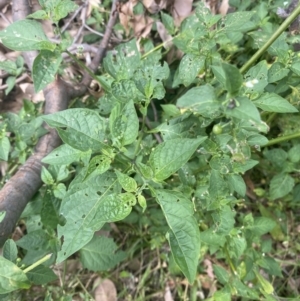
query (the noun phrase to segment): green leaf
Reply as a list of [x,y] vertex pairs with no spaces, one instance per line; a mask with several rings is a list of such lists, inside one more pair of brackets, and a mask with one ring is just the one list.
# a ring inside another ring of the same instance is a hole
[[42,50],[39,54],[35,59],[33,65],[32,75],[33,75],[34,86],[35,92],[38,92],[44,88],[55,79],[55,76],[57,72],[62,61],[62,57],[60,53],[55,51],[54,52],[47,50]]
[[110,128],[113,138],[114,142],[123,146],[130,144],[135,141],[138,134],[139,126],[139,122],[135,108],[132,100],[130,100],[126,103],[118,103],[113,109],[110,116],[109,121]]
[[5,71],[9,74],[13,75],[17,75],[17,66],[15,62],[8,60],[4,61],[1,61],[0,64],[0,69]]
[[265,293],[270,294],[272,294],[274,291],[274,289],[271,283],[265,279],[261,274],[260,276],[260,273],[255,270],[254,271],[254,272],[258,280],[258,281],[262,287]]
[[249,69],[247,73],[245,74],[245,78],[246,84],[245,82],[246,89],[246,93],[263,92],[265,87],[268,85],[268,66],[266,61],[265,60],[260,62],[256,65]]
[[84,161],[88,160],[91,155],[91,151],[88,151],[84,152],[75,148],[72,147],[67,144],[63,144],[54,150],[52,152],[42,159],[42,162],[47,164],[58,165],[66,164],[67,165],[76,162]]
[[164,190],[156,190],[155,193],[157,201],[162,209],[170,229],[167,236],[174,259],[177,264],[190,283],[193,283],[195,279],[197,271],[198,260],[200,253],[200,234],[197,222],[193,214],[193,206],[189,199],[179,192]]
[[144,98],[143,94],[138,90],[133,80],[127,80],[123,79],[125,80],[114,81],[111,85],[111,92],[114,97],[119,100],[126,103],[129,100],[139,101]]
[[113,239],[101,236],[94,236],[92,240],[80,250],[80,259],[84,268],[86,268],[89,270],[97,272],[100,271],[106,271],[110,269],[115,267],[118,263],[125,259],[126,253],[121,251],[117,251],[117,246],[113,240]]
[[219,289],[215,292],[213,296],[214,300],[215,301],[230,301],[232,300],[231,295],[232,297],[231,291],[228,284],[223,288]]
[[173,19],[170,15],[165,13],[161,11],[160,13],[161,15],[162,22],[169,33],[169,34],[173,35],[175,32],[174,20]]
[[49,19],[49,17],[45,10],[37,10],[39,11],[35,11],[34,13],[28,15],[27,18],[38,19],[45,20]]
[[256,106],[265,111],[270,112],[287,113],[291,113],[298,112],[298,110],[286,100],[277,94],[273,93],[264,93],[263,95],[253,102]]
[[274,148],[269,150],[265,149],[263,153],[264,157],[266,158],[273,164],[281,169],[283,169],[287,162],[286,163],[288,156],[287,152],[280,148]]
[[30,288],[30,283],[27,278],[25,273],[18,267],[14,264],[8,260],[1,256],[0,257],[0,264],[1,268],[0,273],[0,294],[6,294],[13,291],[20,289],[26,289]]
[[185,110],[189,109],[202,115],[208,118],[212,118],[216,117],[220,115],[220,104],[217,100],[217,96],[215,94],[214,88],[207,84],[201,86],[192,88],[186,93],[177,100],[177,106]]
[[49,236],[45,231],[41,229],[38,229],[31,232],[30,232],[24,236],[16,242],[17,246],[18,246],[26,250],[40,250],[45,249],[49,242]]
[[279,277],[283,277],[281,270],[281,268],[279,264],[274,258],[266,256],[262,256],[258,261],[256,261],[258,265],[268,271],[269,274]]
[[187,87],[194,82],[194,81],[199,73],[205,66],[205,57],[203,56],[199,56],[191,54],[187,54],[180,60],[179,71],[179,77],[184,85]]
[[15,85],[16,81],[16,77],[14,76],[9,76],[6,80],[7,88],[5,90],[5,94],[8,95],[11,90],[12,90]]
[[153,171],[151,167],[147,165],[140,162],[136,162],[137,170],[145,179],[152,179],[153,175]]
[[108,52],[105,58],[104,57],[103,65],[106,71],[113,77],[118,80],[125,79],[127,80],[133,77],[135,70],[139,67],[140,63],[140,54],[137,48],[135,39],[130,40],[132,41],[120,45],[113,51]]
[[176,36],[173,40],[174,44],[181,50],[185,53],[191,53],[199,55],[199,43],[203,42],[202,47],[206,40],[205,35],[208,34],[208,30],[202,23],[196,15],[193,15],[188,17],[181,23],[180,34]]
[[89,177],[90,175],[95,176],[93,175],[101,174],[105,172],[110,168],[111,160],[111,159],[106,156],[102,155],[98,155],[98,156],[93,157],[89,163],[87,171],[85,177],[85,179]]
[[58,199],[54,197],[52,193],[46,192],[43,199],[43,203],[42,208],[40,213],[41,219],[42,222],[44,226],[54,229],[56,228],[60,220],[59,214],[59,210],[61,201]]
[[267,132],[268,128],[265,123],[261,120],[260,114],[257,108],[256,107],[248,98],[244,97],[238,97],[237,100],[239,104],[239,105],[232,109],[227,109],[225,113],[226,113],[227,116],[238,118],[236,119],[246,120],[254,127],[263,132]]
[[69,177],[69,171],[67,167],[67,165],[63,165],[59,166],[53,166],[48,169],[52,172],[54,170],[53,175],[57,182],[63,181]]
[[213,72],[217,79],[223,86],[231,95],[236,95],[238,92],[243,82],[243,78],[238,68],[232,65],[224,63],[223,62],[221,66],[213,66],[211,67]]
[[259,163],[258,161],[250,159],[247,160],[239,162],[233,162],[232,166],[235,173],[244,173],[248,170],[252,169],[253,167]]
[[156,128],[148,132],[156,132],[160,132],[162,135],[164,141],[165,141],[177,138],[192,138],[198,135],[201,130],[201,123],[198,117],[194,116],[191,112],[187,112],[179,116],[171,119],[166,122],[162,123]]
[[226,235],[228,235],[232,230],[234,226],[235,222],[235,215],[236,213],[232,210],[230,206],[226,205],[221,207],[220,207],[218,211],[217,210],[213,211],[212,216],[213,221],[215,226],[215,230],[217,234]]
[[51,1],[47,1],[49,6],[52,5],[51,9],[52,17],[52,18],[54,22],[58,22],[61,19],[65,18],[69,13],[74,11],[78,6],[77,4],[70,0],[49,0]]
[[224,285],[228,283],[229,281],[230,275],[228,271],[224,268],[218,265],[213,264],[213,270],[215,275],[220,283]]
[[17,258],[18,252],[16,244],[12,239],[7,239],[3,247],[3,257],[8,260],[12,262],[14,262]]
[[282,79],[287,76],[290,71],[290,70],[286,68],[285,69],[283,64],[278,62],[275,62],[268,71],[268,81],[269,83],[273,83],[278,81]]
[[209,164],[212,169],[215,170],[219,171],[222,174],[227,174],[232,171],[231,161],[230,157],[226,155],[220,156],[221,155],[217,155],[215,156],[214,156],[210,159]]
[[293,63],[290,69],[297,75],[299,76],[300,74],[300,61],[297,61]]
[[231,259],[232,258],[234,258],[239,259],[245,251],[247,247],[247,242],[245,238],[243,237],[234,236],[227,239],[229,240],[227,246]]
[[44,33],[41,25],[39,22],[31,20],[21,20],[15,22],[10,25],[5,29],[0,32],[0,38],[3,44],[7,47],[11,49],[19,51],[42,50],[48,50],[53,51],[56,47],[55,43],[50,42]]
[[28,279],[36,285],[42,285],[52,281],[58,280],[56,275],[52,270],[51,268],[41,265],[38,266],[26,273]]
[[205,137],[199,137],[201,138],[193,139],[184,138],[182,139],[178,138],[176,139],[168,140],[160,144],[151,152],[149,160],[149,164],[154,172],[154,181],[161,181],[167,178],[177,171],[181,167],[187,162],[196,150],[199,145],[207,138]]
[[66,187],[63,183],[59,183],[59,184],[54,186],[53,189],[53,193],[56,198],[63,199],[64,195],[65,197],[66,191]]
[[163,80],[166,80],[169,76],[170,71],[168,65],[165,61],[162,67],[160,64],[149,65],[145,63],[136,71],[134,79],[136,85],[140,92],[145,95],[146,99],[150,100],[152,98],[162,99],[165,95],[165,90]]
[[225,245],[226,239],[224,235],[221,235],[217,233],[216,232],[213,228],[211,228],[201,232],[201,233],[200,237],[201,241],[211,247],[221,247]]
[[42,167],[41,178],[43,182],[44,183],[48,185],[52,185],[54,184],[54,180],[50,172],[43,166]]
[[224,31],[229,33],[233,31],[237,31],[242,32],[248,31],[254,28],[255,24],[252,22],[250,20],[255,13],[254,11],[250,12],[249,11],[241,12],[230,13],[226,15],[223,22],[224,25],[223,29]]
[[117,176],[119,182],[123,189],[128,192],[135,192],[137,189],[137,184],[135,180],[131,177],[125,174],[124,174],[117,170],[115,170],[115,172]]
[[254,133],[256,134],[251,134],[247,139],[248,144],[251,146],[255,146],[255,147],[259,146],[263,146],[267,144],[269,140],[264,136],[259,134],[258,134]]
[[132,206],[136,201],[134,196],[128,193],[124,194],[119,194],[120,187],[117,183],[115,175],[110,172],[90,177],[84,182],[80,181],[81,177],[79,177],[79,183],[72,185],[62,202],[61,209],[61,213],[66,221],[64,226],[58,225],[58,237],[64,236],[64,242],[61,251],[58,252],[57,262],[61,262],[72,254],[77,251],[91,240],[95,231],[99,230],[107,222],[112,222],[124,219],[131,211]]
[[254,219],[253,224],[254,225],[246,226],[245,229],[249,229],[252,233],[255,236],[259,237],[271,231],[276,225],[276,224],[272,219],[265,217],[258,217]]
[[234,290],[238,295],[246,298],[252,300],[259,300],[260,298],[257,292],[257,291],[252,288],[251,288],[246,285],[240,280],[238,276],[235,276],[231,278],[230,285],[231,289],[235,289]]
[[147,202],[144,196],[140,194],[139,194],[137,198],[138,200],[138,202],[141,207],[143,211],[142,210],[143,214],[146,209],[147,207]]
[[219,171],[212,169],[209,181],[209,188],[208,190],[210,198],[216,200],[223,199],[228,193],[229,192],[228,185],[225,181],[223,177]]
[[204,22],[207,28],[210,28],[219,21],[222,17],[221,15],[213,15],[209,9],[201,2],[200,1],[197,5],[195,12],[197,17],[198,17],[201,22]]
[[8,137],[4,136],[0,139],[0,160],[2,160],[7,161],[8,159],[9,154],[10,150],[10,143]]
[[246,186],[244,181],[242,177],[238,174],[229,174],[227,177],[229,183],[232,188],[232,190],[236,191],[240,196],[244,197],[246,193]]
[[290,161],[294,163],[296,163],[300,161],[300,144],[297,144],[293,146],[288,152],[288,156]]
[[273,200],[286,196],[287,194],[291,192],[294,186],[295,182],[293,178],[288,174],[282,173],[276,175],[271,179],[270,186],[270,199]]
[[101,117],[98,113],[92,110],[86,109],[70,109],[53,114],[43,116],[43,119],[48,123],[50,127],[55,127],[59,135],[64,142],[74,148],[83,151],[87,151],[90,149],[94,151],[98,151],[109,147],[105,144],[106,136],[105,131],[107,126],[105,118]]
[[6,211],[0,211],[0,223],[3,221],[6,215]]

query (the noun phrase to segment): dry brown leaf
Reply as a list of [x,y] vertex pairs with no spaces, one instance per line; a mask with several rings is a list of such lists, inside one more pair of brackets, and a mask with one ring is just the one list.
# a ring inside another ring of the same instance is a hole
[[206,272],[210,279],[211,278],[213,280],[215,278],[213,270],[212,263],[210,260],[206,259],[204,261],[204,265],[206,268]]
[[96,287],[94,292],[95,296],[95,301],[117,301],[117,293],[116,288],[114,284],[111,280],[107,279],[105,279],[97,278],[94,283],[93,287]]
[[173,297],[171,293],[169,285],[167,284],[165,288],[164,299],[164,301],[174,301]]
[[164,43],[164,47],[166,48],[170,48],[173,45],[172,40],[172,36],[168,34],[168,33],[163,23],[159,21],[156,22],[157,27],[157,31],[160,37]]
[[180,25],[183,19],[184,19],[191,14],[192,10],[192,6],[193,0],[175,0],[173,5],[172,6],[171,10],[173,18],[174,18],[175,25],[178,26]]
[[43,91],[41,91],[37,93],[35,93],[33,84],[31,83],[21,83],[23,84],[19,84],[19,86],[23,94],[22,94],[18,96],[24,99],[28,99],[35,103],[39,102],[44,100],[44,96]]
[[137,2],[138,1],[133,1],[131,0],[122,5],[119,15],[120,23],[124,28],[127,36],[129,34],[130,30],[131,27],[132,29],[131,23],[130,23],[132,18],[133,20],[134,16],[133,9]]
[[221,15],[225,16],[227,13],[230,7],[229,4],[229,0],[223,0],[220,6],[219,5],[219,9],[218,11]]
[[155,14],[162,10],[163,9],[165,9],[167,4],[167,0],[143,0],[143,4],[146,8],[151,14]]
[[139,38],[143,37],[143,38],[147,37],[151,30],[153,24],[153,20],[151,17],[142,15],[137,15],[134,17],[133,26],[135,37]]

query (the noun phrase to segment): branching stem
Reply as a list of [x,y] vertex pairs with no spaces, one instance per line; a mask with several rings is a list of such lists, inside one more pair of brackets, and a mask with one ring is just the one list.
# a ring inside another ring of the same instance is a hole
[[300,13],[300,5],[297,6],[297,7],[292,13],[280,26],[274,33],[266,43],[260,48],[240,70],[241,73],[245,73],[256,61],[270,46],[286,29]]

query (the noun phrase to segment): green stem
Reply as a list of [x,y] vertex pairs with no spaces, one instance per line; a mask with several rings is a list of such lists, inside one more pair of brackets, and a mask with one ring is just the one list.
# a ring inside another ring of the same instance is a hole
[[24,273],[26,273],[33,269],[39,265],[47,261],[52,256],[52,252],[51,254],[49,254],[45,256],[36,262],[25,269],[24,270],[23,269]]
[[235,276],[237,273],[237,272],[233,263],[231,260],[230,255],[226,246],[225,245],[224,249],[226,256],[228,262],[231,269]]
[[300,132],[299,132],[292,134],[279,137],[271,140],[265,145],[263,146],[265,147],[279,143],[293,139],[298,138],[300,138]]
[[257,51],[250,59],[240,70],[241,74],[247,71],[255,62],[269,47],[286,29],[300,13],[300,5],[297,6],[297,7],[292,13],[280,26],[265,44],[264,44],[262,48]]
[[160,44],[153,48],[149,51],[143,55],[142,55],[141,59],[144,59],[145,58],[152,53],[161,48],[168,42],[172,41],[175,37],[171,37],[173,38],[169,40]]
[[73,60],[77,62],[79,66],[85,70],[92,78],[98,82],[99,82],[98,78],[95,75],[88,67],[79,60],[78,60],[76,56],[71,53],[67,50],[65,50],[65,51]]

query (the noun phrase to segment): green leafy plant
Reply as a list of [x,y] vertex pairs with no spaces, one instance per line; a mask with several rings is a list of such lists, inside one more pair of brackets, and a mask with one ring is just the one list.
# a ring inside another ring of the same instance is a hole
[[[213,264],[213,270],[220,288],[209,300],[231,300],[236,296],[250,300],[277,300],[274,293],[273,277],[282,277],[280,266],[272,256],[272,244],[263,238],[268,234],[276,241],[281,241],[285,234],[278,220],[279,212],[272,213],[269,207],[278,200],[294,203],[299,200],[299,181],[295,173],[299,172],[299,132],[296,128],[289,132],[286,128],[292,115],[298,117],[299,77],[300,56],[292,51],[284,31],[300,10],[300,6],[280,27],[272,25],[268,11],[273,8],[269,1],[254,3],[251,11],[238,10],[224,17],[213,15],[201,2],[197,4],[194,14],[183,21],[179,29],[175,29],[172,18],[165,13],[161,14],[162,21],[173,38],[174,47],[182,51],[184,57],[176,64],[168,65],[161,52],[163,44],[155,47],[149,39],[139,43],[134,39],[120,45],[106,54],[101,74],[93,76],[101,85],[105,93],[94,108],[79,107],[31,119],[22,118],[23,113],[6,115],[2,127],[0,158],[4,160],[20,158],[19,163],[24,162],[28,149],[45,131],[40,127],[42,120],[57,131],[63,143],[44,158],[41,179],[45,185],[23,213],[28,233],[14,244],[11,239],[6,242],[1,259],[0,294],[30,287],[30,283],[43,284],[55,278],[49,265],[65,261],[78,251],[84,267],[94,271],[100,271],[112,268],[127,257],[124,252],[118,251],[112,239],[94,236],[95,232],[113,222],[126,221],[137,215],[138,222],[150,225],[150,235],[161,234],[160,246],[167,241],[171,251],[169,261],[179,268],[191,285],[197,278],[205,254],[213,255],[228,266]],[[59,46],[48,40],[39,23],[33,20],[24,20],[13,23],[0,33],[0,38],[5,46],[19,51],[40,50],[32,69],[35,90],[39,91],[52,82],[60,67],[67,39]],[[40,1],[43,9],[28,17],[36,19],[49,19],[56,23],[76,8],[72,1]],[[258,205],[260,216],[251,211],[251,204],[246,197],[247,193],[246,176],[255,171],[254,181],[260,181],[259,176],[265,179],[265,186],[253,189],[258,197],[262,197],[267,201]],[[16,245],[27,252],[21,263],[30,266],[49,253],[54,255],[47,262],[29,271],[18,264]],[[160,224],[157,230],[145,214],[154,208]],[[16,66],[22,67],[20,63],[1,65],[8,73],[17,75]],[[278,129],[274,118],[281,118],[282,136],[269,140]],[[16,133],[12,147],[5,131]],[[148,121],[153,115],[153,105],[159,113],[155,122]],[[34,106],[25,101],[23,110],[34,110]],[[274,29],[274,35],[270,38],[263,35]],[[232,1],[234,6],[239,7],[239,1]],[[274,143],[281,145],[277,148],[271,147]],[[261,273],[261,269],[267,274],[267,279]]]

